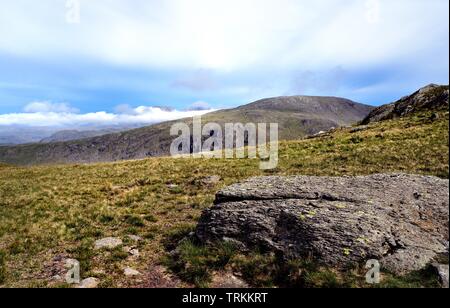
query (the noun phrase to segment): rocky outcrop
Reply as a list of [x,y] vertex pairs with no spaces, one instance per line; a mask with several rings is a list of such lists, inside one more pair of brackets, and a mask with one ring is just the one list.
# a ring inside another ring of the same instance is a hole
[[422,111],[437,111],[449,108],[449,86],[441,86],[432,84],[423,88],[411,95],[403,98],[397,102],[381,106],[372,111],[362,122],[362,124],[366,124],[403,117]]
[[384,268],[397,274],[403,274],[426,267],[437,255],[448,254],[449,204],[449,181],[433,177],[400,174],[386,175],[378,175],[355,177],[310,177],[306,176],[286,177],[258,177],[226,188],[217,194],[215,205],[203,213],[196,231],[196,236],[201,242],[206,243],[225,240],[234,242],[243,249],[258,249],[275,252],[283,258],[298,258],[311,257],[325,265],[341,268],[363,263],[370,259],[378,259]]

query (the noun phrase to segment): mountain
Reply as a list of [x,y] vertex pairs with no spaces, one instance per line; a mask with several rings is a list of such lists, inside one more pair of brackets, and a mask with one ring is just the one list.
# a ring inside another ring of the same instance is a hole
[[373,110],[361,123],[365,125],[370,123],[404,117],[422,111],[437,111],[449,108],[449,86],[444,86],[431,84],[410,95],[403,98],[396,102],[382,106]]
[[[350,125],[360,121],[374,108],[345,99],[330,97],[318,97],[296,96],[293,97],[282,97],[266,99],[233,109],[219,111],[208,114],[202,117],[203,123],[214,122],[221,124],[230,123],[274,123],[279,123],[280,139],[285,140],[292,140],[333,128]],[[174,139],[170,134],[170,126],[176,122],[172,121],[133,130],[80,140],[54,143],[24,145],[12,147],[0,147],[0,161],[15,164],[81,163],[86,163],[136,159],[148,157],[163,156],[169,154],[170,145]],[[188,124],[192,124],[192,119],[180,120]]]
[[123,127],[119,128],[113,128],[93,130],[62,130],[57,132],[46,138],[44,138],[39,142],[43,143],[66,142],[64,141],[78,140],[101,136],[113,133],[117,133],[123,131],[131,129],[131,127]]
[[55,128],[45,127],[31,127],[14,125],[12,126],[0,126],[0,145],[16,145],[30,143],[40,142],[41,139],[51,136],[55,132]]
[[41,143],[59,142],[82,139],[104,135],[128,130],[146,126],[145,124],[128,124],[124,125],[101,126],[91,125],[87,126],[47,127],[40,127],[19,125],[5,126],[0,126],[0,146],[13,146],[17,145],[43,142]]

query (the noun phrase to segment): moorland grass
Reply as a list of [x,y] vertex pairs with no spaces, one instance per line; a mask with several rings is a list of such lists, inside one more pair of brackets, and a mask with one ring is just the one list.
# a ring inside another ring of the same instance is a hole
[[[144,273],[153,264],[160,264],[186,233],[193,230],[203,210],[213,203],[215,193],[221,188],[252,176],[269,175],[306,175],[333,176],[399,172],[432,175],[447,179],[449,175],[448,112],[444,111],[433,121],[429,112],[408,118],[372,124],[365,130],[353,133],[348,129],[339,129],[327,136],[311,139],[284,142],[280,143],[280,161],[277,169],[270,171],[259,170],[259,160],[191,159],[153,158],[142,160],[86,165],[65,165],[18,167],[0,164],[0,253],[0,285],[6,287],[57,287],[50,277],[43,274],[55,256],[65,255],[78,259],[81,263],[83,277],[97,275],[102,281],[102,286],[113,287],[130,286],[130,280],[123,275],[123,267],[130,266]],[[306,287],[346,285],[352,284],[335,273],[324,269],[304,271],[300,278],[287,273],[290,283],[276,279],[284,272],[270,256],[232,254],[228,248],[224,259],[217,255],[217,249],[199,248],[185,242],[185,260],[179,260],[171,266],[189,284],[207,286],[214,272],[230,266],[238,268],[248,282],[258,286],[282,286],[287,284]],[[136,244],[140,252],[140,258],[131,260],[119,252],[94,251],[93,242],[101,237],[114,236],[124,239],[131,234],[140,236],[144,240]],[[205,176],[218,175],[223,179],[219,183],[209,186],[198,185]],[[184,270],[185,262],[191,262],[196,275]],[[293,264],[290,272],[294,273],[297,268]],[[357,287],[359,282],[351,282]]]

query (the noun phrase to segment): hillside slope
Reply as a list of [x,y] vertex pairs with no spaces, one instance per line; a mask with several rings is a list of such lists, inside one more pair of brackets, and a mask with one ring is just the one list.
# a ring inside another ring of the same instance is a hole
[[[337,127],[350,125],[362,120],[374,107],[356,103],[346,99],[327,97],[313,97],[297,96],[295,97],[283,97],[267,99],[233,109],[214,112],[203,116],[202,122],[216,122],[220,124],[241,122],[242,123],[279,123],[280,135],[281,140],[289,140],[296,139],[322,131]],[[103,136],[74,141],[44,144],[34,144],[9,147],[0,147],[0,161],[13,164],[78,163],[104,162],[162,156],[169,154],[170,145],[173,139],[170,135],[170,127],[175,122],[167,122],[147,127]],[[180,120],[191,124],[192,119]]]
[[443,86],[431,84],[410,95],[403,98],[396,102],[378,107],[371,112],[362,122],[362,124],[366,124],[392,119],[404,117],[421,111],[436,111],[448,109],[449,105],[449,86]]
[[93,130],[79,130],[75,129],[71,130],[64,130],[58,131],[48,137],[41,139],[39,143],[51,143],[64,142],[84,139],[101,136],[109,134],[117,133],[137,128],[136,126],[132,127],[124,127],[108,128]]

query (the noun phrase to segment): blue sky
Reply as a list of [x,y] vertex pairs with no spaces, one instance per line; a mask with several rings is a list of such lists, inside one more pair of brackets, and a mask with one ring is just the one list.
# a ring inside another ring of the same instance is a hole
[[[192,109],[220,109],[244,104],[261,98],[285,95],[327,95],[344,97],[367,104],[378,105],[395,100],[429,83],[449,84],[449,0],[221,0],[39,0],[0,0],[0,125],[20,124],[47,125],[60,116],[73,122],[104,116],[106,122],[125,112],[128,120],[153,122],[192,114]],[[161,106],[173,108],[162,116],[149,106]]]

